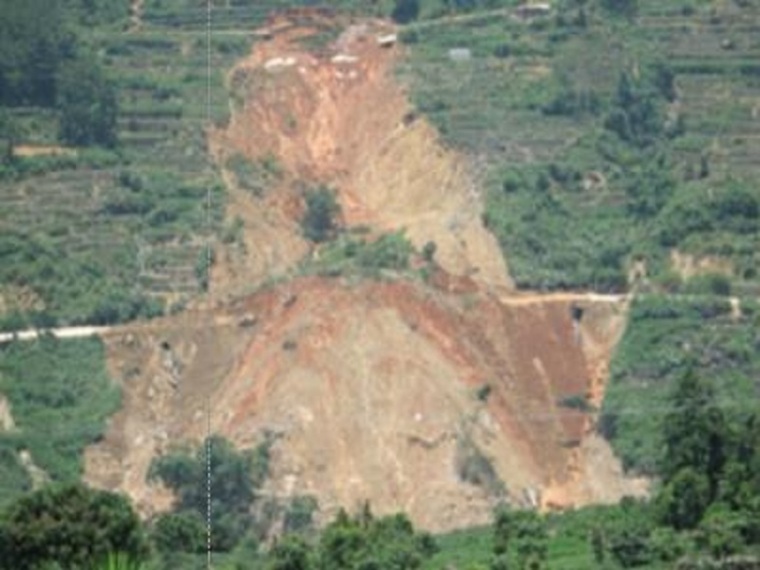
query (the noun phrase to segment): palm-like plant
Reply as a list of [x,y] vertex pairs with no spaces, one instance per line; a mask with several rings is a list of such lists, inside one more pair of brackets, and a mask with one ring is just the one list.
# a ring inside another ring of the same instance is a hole
[[94,570],[145,570],[145,565],[141,562],[135,560],[127,554],[121,553],[110,553],[104,562],[94,568]]

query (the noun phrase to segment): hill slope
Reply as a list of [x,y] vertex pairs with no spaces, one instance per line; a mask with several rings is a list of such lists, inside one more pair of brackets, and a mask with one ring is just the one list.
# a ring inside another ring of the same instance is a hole
[[[240,446],[249,446],[274,433],[270,492],[277,496],[315,494],[324,513],[369,501],[380,513],[402,509],[424,528],[444,530],[488,521],[494,504],[506,498],[518,504],[568,505],[617,500],[621,495],[643,493],[644,483],[625,479],[605,443],[593,435],[592,416],[567,402],[601,404],[609,358],[625,322],[626,303],[623,297],[579,294],[515,295],[497,244],[480,223],[480,203],[464,159],[441,146],[432,127],[414,115],[391,74],[398,50],[380,46],[375,38],[390,31],[385,23],[354,22],[338,34],[341,21],[325,20],[321,13],[300,12],[271,20],[267,33],[274,34],[231,72],[233,115],[228,129],[214,133],[213,151],[231,186],[228,216],[242,218],[244,247],[234,243],[221,253],[211,284],[212,294],[237,297],[212,313],[190,314],[109,336],[109,359],[115,377],[124,379],[125,407],[115,418],[105,441],[89,451],[87,476],[92,483],[128,491],[146,512],[162,507],[161,491],[144,481],[151,458],[178,442],[203,438],[205,398],[210,398],[213,428]],[[298,229],[302,188],[322,184],[336,188],[347,225],[369,225],[371,232],[404,229],[418,249],[434,240],[438,265],[428,284],[390,273],[387,283],[335,278],[298,278],[241,298],[239,293],[273,272],[292,272],[307,246]],[[303,45],[333,28],[335,43],[310,50]],[[272,184],[258,193],[244,173],[266,178],[267,167]],[[234,167],[241,159],[253,166],[247,171]]]

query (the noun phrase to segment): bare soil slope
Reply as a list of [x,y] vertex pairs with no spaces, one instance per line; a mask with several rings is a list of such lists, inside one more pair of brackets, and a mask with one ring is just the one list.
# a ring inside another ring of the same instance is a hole
[[[234,111],[229,129],[212,134],[212,150],[230,185],[229,217],[240,216],[245,225],[244,248],[223,250],[213,274],[212,290],[225,295],[212,307],[106,334],[110,367],[125,389],[124,407],[112,420],[106,439],[87,451],[87,476],[93,484],[129,492],[145,516],[169,507],[172,496],[145,479],[151,459],[176,444],[200,441],[206,433],[205,403],[210,402],[213,429],[246,448],[272,433],[275,437],[269,492],[276,496],[315,495],[325,516],[340,506],[352,508],[367,500],[380,513],[404,509],[420,526],[437,532],[488,521],[494,504],[505,497],[518,504],[561,507],[617,498],[645,491],[642,482],[626,480],[605,442],[593,436],[592,416],[558,403],[570,397],[601,403],[610,355],[624,328],[627,299],[570,293],[543,295],[514,292],[496,241],[480,224],[480,204],[464,159],[442,146],[432,128],[414,115],[391,73],[400,48],[379,46],[377,37],[393,30],[376,21],[348,25],[332,46],[308,49],[303,45],[338,24],[317,12],[299,12],[273,20],[254,52],[230,74]],[[404,229],[418,247],[435,240],[440,268],[428,284],[401,279],[379,282],[313,278],[292,279],[241,297],[239,293],[273,275],[290,271],[309,249],[298,230],[302,187],[323,183],[337,187],[347,224],[367,224],[379,230]],[[278,184],[259,197],[242,189],[227,165],[239,153],[254,161],[275,158],[279,166]]]
[[[425,529],[444,530],[487,521],[494,504],[506,495],[515,503],[563,506],[617,498],[642,492],[640,482],[625,480],[603,442],[588,439],[591,422],[585,414],[556,404],[570,395],[588,395],[593,402],[604,379],[610,347],[623,329],[624,301],[589,301],[583,296],[542,301],[536,298],[506,304],[485,292],[456,295],[408,282],[346,284],[336,280],[308,279],[293,282],[284,289],[271,289],[204,316],[198,314],[107,337],[112,371],[125,385],[125,407],[113,420],[106,440],[88,451],[88,473],[92,483],[129,492],[146,515],[169,506],[170,496],[144,481],[151,458],[181,441],[200,441],[205,432],[205,399],[210,397],[213,429],[243,447],[253,446],[268,433],[275,434],[270,491],[276,495],[314,494],[327,515],[339,506],[355,507],[368,499],[379,513],[403,509]],[[579,325],[572,318],[572,306],[586,308]]]
[[[245,221],[248,259],[236,259],[227,252],[217,270],[217,284],[255,279],[287,268],[304,255],[304,244],[298,240],[297,219],[301,212],[299,205],[303,187],[322,183],[337,189],[347,225],[366,224],[383,231],[403,229],[420,250],[429,240],[437,244],[437,259],[447,271],[457,275],[470,275],[480,282],[508,287],[512,285],[497,242],[481,224],[481,206],[475,185],[462,158],[442,146],[434,129],[425,121],[416,117],[392,73],[401,48],[380,46],[377,39],[393,30],[381,22],[345,23],[320,17],[316,12],[287,14],[272,21],[266,33],[273,34],[270,40],[257,43],[251,55],[231,71],[228,79],[233,97],[232,119],[227,130],[213,134],[213,152],[222,167],[237,154],[257,162],[274,156],[284,173],[278,189],[259,199],[232,186],[230,217],[239,216]],[[317,49],[306,47],[320,34],[328,34],[344,24],[348,26],[331,45]]]

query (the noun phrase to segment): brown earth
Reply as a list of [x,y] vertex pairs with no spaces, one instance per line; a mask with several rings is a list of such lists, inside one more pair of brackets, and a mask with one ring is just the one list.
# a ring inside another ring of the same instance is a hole
[[23,145],[17,145],[13,147],[13,152],[14,156],[19,157],[58,156],[76,156],[77,150],[72,148],[54,145],[36,145],[27,144]]
[[[558,405],[564,398],[583,396],[593,406],[602,402],[610,355],[625,326],[627,298],[566,292],[548,295],[514,292],[498,245],[480,223],[481,201],[465,160],[442,145],[434,129],[414,114],[391,72],[400,48],[380,48],[376,36],[393,31],[384,22],[345,23],[316,12],[291,13],[273,20],[250,56],[230,73],[234,113],[229,128],[212,133],[211,148],[229,186],[228,219],[238,216],[244,221],[244,246],[219,249],[206,308],[106,334],[110,372],[124,387],[124,408],[113,417],[105,439],[86,451],[86,479],[96,485],[129,493],[145,517],[170,507],[172,496],[146,478],[151,459],[174,445],[202,441],[206,427],[206,407],[209,402],[214,431],[247,448],[274,434],[268,494],[277,497],[314,494],[324,515],[368,501],[380,513],[403,509],[423,528],[440,531],[486,522],[495,503],[505,498],[524,506],[563,507],[616,499],[645,492],[645,482],[626,479],[606,443],[593,434],[594,415]],[[311,247],[298,235],[303,186],[321,183],[336,187],[347,225],[365,224],[380,231],[404,228],[417,247],[435,240],[440,267],[427,284],[402,278],[379,281],[314,278],[271,279],[290,273]],[[281,172],[279,184],[259,197],[242,190],[225,164],[237,153],[256,161],[276,156]],[[306,50],[307,35],[339,25],[346,29],[332,46]]]
[[[582,394],[593,403],[600,398],[610,349],[623,329],[626,300],[588,300],[583,294],[549,299],[524,297],[518,303],[506,303],[484,292],[453,294],[408,281],[344,283],[338,280],[311,278],[292,281],[286,288],[272,288],[205,315],[193,314],[106,336],[112,375],[121,380],[125,393],[124,408],[113,419],[105,441],[87,451],[87,474],[91,483],[128,492],[146,516],[168,507],[172,498],[163,490],[144,481],[151,458],[181,441],[200,442],[206,430],[206,397],[211,403],[213,429],[242,447],[252,447],[269,433],[276,434],[268,492],[276,496],[315,494],[326,516],[339,506],[355,507],[368,499],[379,513],[403,509],[423,528],[444,530],[486,522],[503,489],[515,504],[559,507],[619,499],[621,495],[643,493],[642,482],[626,480],[606,444],[593,435],[590,416],[556,404],[565,397]],[[586,309],[579,325],[571,318],[573,305]],[[491,394],[477,396],[488,385]]]
[[734,267],[730,260],[716,256],[703,256],[699,257],[672,249],[670,257],[671,264],[674,270],[684,279],[689,279],[697,275],[716,273],[725,275],[731,277],[734,273]]
[[0,315],[8,314],[14,311],[18,311],[22,312],[26,311],[43,310],[45,306],[43,301],[33,290],[27,287],[8,284],[0,285]]
[[15,423],[11,411],[10,404],[4,395],[0,394],[0,432],[5,431],[7,432],[15,429]]
[[292,15],[274,19],[268,28],[273,38],[256,44],[252,54],[230,72],[228,82],[233,96],[231,121],[227,129],[212,133],[212,151],[222,167],[231,156],[242,155],[254,161],[274,156],[285,174],[278,188],[259,199],[230,185],[229,218],[238,216],[244,221],[247,258],[225,251],[215,273],[215,285],[225,291],[233,290],[285,270],[302,258],[308,247],[299,237],[297,221],[302,211],[301,198],[303,185],[326,184],[337,189],[346,225],[369,225],[381,231],[403,229],[419,250],[429,241],[436,242],[438,262],[452,275],[471,275],[479,282],[511,288],[511,282],[496,239],[481,225],[481,206],[476,185],[468,170],[467,161],[442,145],[435,130],[425,121],[416,117],[392,72],[400,54],[399,47],[381,47],[376,38],[393,31],[387,24],[371,21],[349,25],[331,46],[310,52],[304,47],[314,33],[329,33],[345,23],[314,15],[297,26]]

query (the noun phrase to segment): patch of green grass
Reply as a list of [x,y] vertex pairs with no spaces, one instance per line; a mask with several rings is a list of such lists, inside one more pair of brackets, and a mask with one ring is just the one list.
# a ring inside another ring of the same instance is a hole
[[[598,564],[595,560],[591,543],[591,533],[594,528],[611,526],[612,521],[622,517],[619,507],[588,507],[572,511],[546,515],[549,539],[548,546],[547,568],[551,570],[584,570],[607,567]],[[456,531],[434,537],[440,550],[422,566],[423,570],[446,570],[453,568],[460,570],[487,570],[492,559],[493,539],[493,529],[489,526]],[[672,566],[667,563],[657,561],[640,567],[645,570],[664,570]]]
[[97,338],[61,341],[48,336],[33,342],[14,342],[0,347],[0,390],[10,402],[17,429],[13,432],[0,435],[1,470],[10,478],[2,477],[3,485],[11,487],[0,495],[0,500],[7,500],[13,493],[28,490],[29,481],[12,461],[11,450],[28,449],[35,464],[46,472],[54,482],[78,481],[82,473],[84,448],[103,436],[106,418],[116,411],[120,404],[120,393],[106,373],[103,343]]
[[335,277],[340,276],[356,276],[377,278],[383,275],[404,274],[411,275],[410,264],[414,250],[412,245],[401,231],[382,235],[372,240],[345,233],[321,247],[312,258],[301,267],[303,272]]

